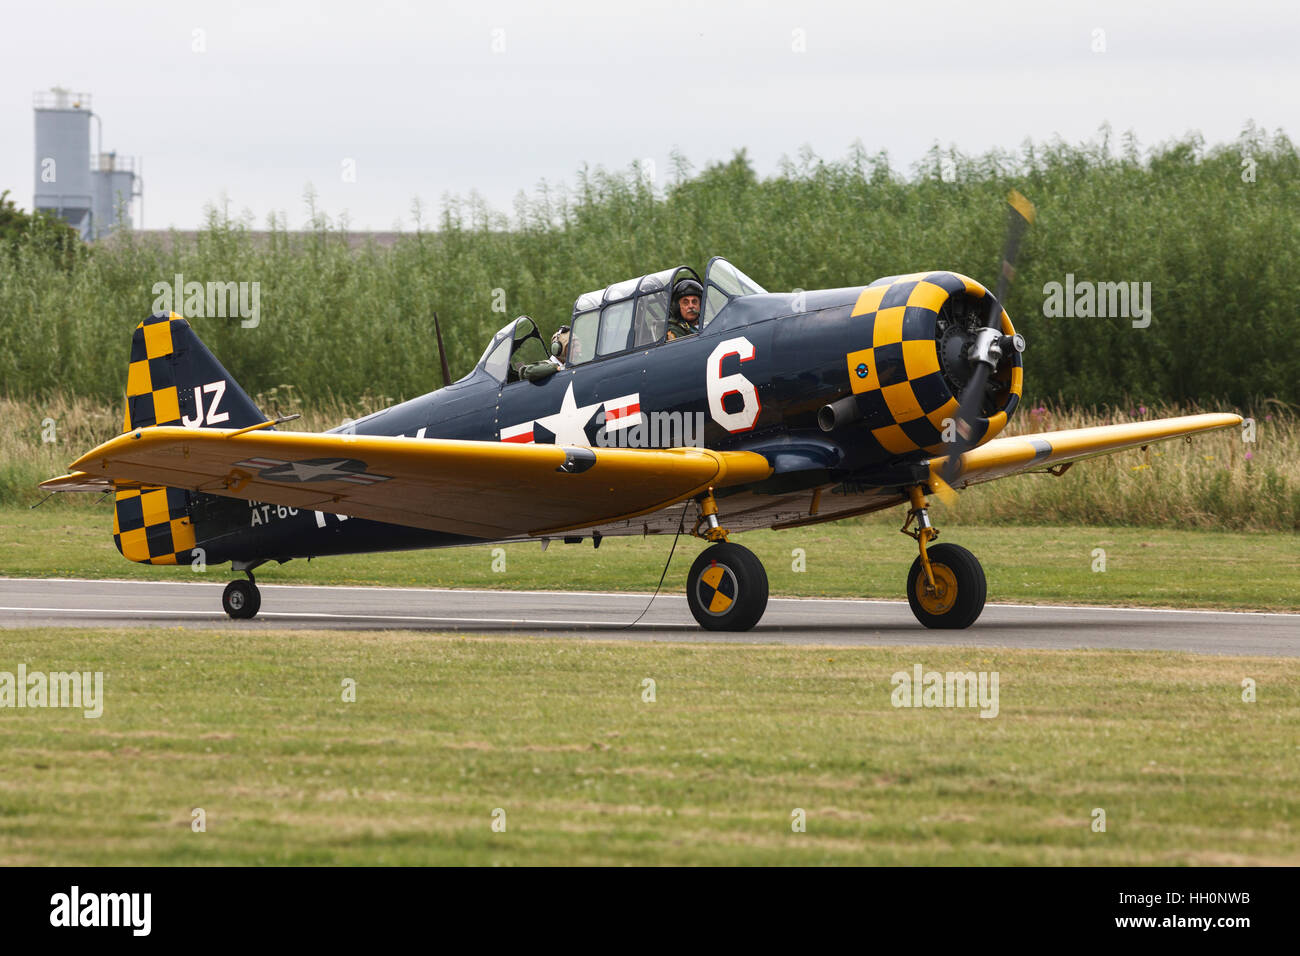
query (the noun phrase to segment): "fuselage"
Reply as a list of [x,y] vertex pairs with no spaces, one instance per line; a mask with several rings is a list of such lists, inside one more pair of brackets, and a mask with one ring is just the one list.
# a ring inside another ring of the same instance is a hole
[[[773,463],[774,475],[759,485],[735,490],[762,527],[795,513],[774,506],[828,485],[843,494],[880,485],[882,472],[916,466],[939,450],[940,414],[954,410],[953,383],[943,378],[943,335],[934,330],[938,306],[926,314],[890,300],[909,295],[913,277],[892,278],[881,303],[880,284],[811,292],[754,294],[733,298],[700,333],[629,350],[565,368],[540,381],[509,380],[517,376],[493,374],[486,356],[468,376],[443,388],[339,426],[334,432],[430,439],[450,439],[644,447],[694,444],[717,450],[745,449],[762,453]],[[213,496],[203,496],[192,506],[196,530],[212,561],[248,561],[484,543],[480,539]],[[828,432],[818,422],[818,413],[832,402],[854,401],[849,422]],[[1019,395],[1019,356],[1006,376],[1011,402],[988,422],[987,438],[1001,428]],[[952,298],[959,298],[962,277],[944,276]],[[643,534],[676,526],[676,517],[666,524],[640,523]],[[634,533],[630,525],[604,533]],[[510,325],[493,342],[510,335]]]

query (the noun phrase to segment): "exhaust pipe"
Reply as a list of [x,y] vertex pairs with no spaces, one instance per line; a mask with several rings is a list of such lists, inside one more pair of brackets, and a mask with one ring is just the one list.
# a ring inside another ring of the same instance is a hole
[[823,406],[819,411],[817,417],[819,427],[825,432],[830,432],[859,418],[860,414],[855,393]]

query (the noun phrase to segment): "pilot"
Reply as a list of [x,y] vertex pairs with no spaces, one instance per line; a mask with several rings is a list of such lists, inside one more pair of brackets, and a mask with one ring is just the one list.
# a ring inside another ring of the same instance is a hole
[[678,337],[698,333],[703,288],[696,280],[686,279],[677,283],[673,292],[673,299],[668,322],[668,341]]
[[551,355],[547,360],[529,365],[521,366],[519,370],[520,378],[526,381],[539,381],[564,368],[568,353],[570,334],[570,326],[561,326],[552,337],[550,349]]

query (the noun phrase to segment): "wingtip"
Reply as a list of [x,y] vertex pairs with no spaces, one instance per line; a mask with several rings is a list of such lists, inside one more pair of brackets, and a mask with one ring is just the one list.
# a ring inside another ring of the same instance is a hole
[[37,487],[44,491],[52,493],[81,491],[90,492],[101,492],[112,487],[112,482],[107,479],[91,475],[81,471],[73,470],[67,474],[47,479],[39,483]]

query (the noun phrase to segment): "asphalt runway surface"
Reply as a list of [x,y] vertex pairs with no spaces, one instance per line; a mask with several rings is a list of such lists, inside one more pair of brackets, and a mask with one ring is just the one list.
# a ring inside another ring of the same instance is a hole
[[989,604],[975,625],[964,631],[929,631],[915,621],[905,601],[772,598],[760,625],[745,634],[708,633],[695,624],[682,594],[661,593],[638,624],[628,628],[649,602],[650,594],[460,590],[288,585],[260,585],[263,606],[253,621],[231,621],[220,608],[225,579],[203,582],[149,582],[0,578],[0,628],[41,626],[138,628],[158,626],[240,630],[295,629],[402,629],[485,634],[537,634],[605,639],[696,642],[703,641],[851,646],[912,645],[1169,650],[1238,655],[1300,656],[1300,614],[1291,614]]

